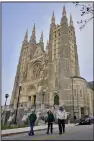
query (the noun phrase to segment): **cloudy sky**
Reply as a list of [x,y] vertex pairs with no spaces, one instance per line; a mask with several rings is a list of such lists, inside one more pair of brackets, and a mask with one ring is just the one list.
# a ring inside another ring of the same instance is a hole
[[43,29],[44,33],[44,42],[46,46],[46,41],[48,40],[51,17],[54,9],[56,21],[57,24],[60,24],[60,20],[62,16],[63,5],[65,5],[68,19],[69,19],[71,12],[73,19],[75,28],[76,36],[78,51],[80,68],[80,72],[81,76],[85,78],[86,80],[91,81],[93,80],[93,21],[89,22],[86,26],[82,31],[79,30],[79,26],[77,23],[77,21],[81,20],[80,12],[79,8],[75,8],[74,4],[72,3],[65,3],[61,2],[63,3],[3,3],[2,6],[2,104],[4,104],[5,100],[5,95],[7,92],[10,96],[8,100],[8,104],[9,104],[13,87],[14,83],[14,79],[16,74],[16,69],[18,62],[19,57],[22,43],[26,30],[28,27],[29,37],[30,37],[34,23],[35,23],[36,27],[36,36],[37,42],[39,41],[41,32]]

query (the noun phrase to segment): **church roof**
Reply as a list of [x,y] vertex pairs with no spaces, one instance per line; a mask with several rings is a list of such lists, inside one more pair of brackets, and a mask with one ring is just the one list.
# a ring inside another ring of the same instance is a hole
[[72,78],[77,78],[82,79],[86,81],[86,79],[84,79],[84,78],[80,76],[81,77],[77,76],[73,76]]
[[92,82],[88,82],[88,86],[93,90],[94,90],[94,81],[90,81]]
[[77,78],[85,80],[86,82],[87,87],[93,90],[94,90],[94,81],[88,82],[87,81],[87,80],[82,77],[74,76],[70,78]]

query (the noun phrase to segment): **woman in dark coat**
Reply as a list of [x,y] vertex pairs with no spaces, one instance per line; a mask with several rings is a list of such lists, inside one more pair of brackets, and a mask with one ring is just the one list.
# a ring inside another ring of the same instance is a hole
[[48,111],[48,115],[47,119],[48,125],[47,134],[49,134],[49,128],[50,130],[52,135],[53,131],[53,122],[55,121],[53,113],[52,114],[51,110]]

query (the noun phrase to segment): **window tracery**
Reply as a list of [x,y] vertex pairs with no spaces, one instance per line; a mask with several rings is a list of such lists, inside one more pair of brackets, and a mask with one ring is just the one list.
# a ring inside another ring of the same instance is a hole
[[40,77],[40,74],[43,68],[42,64],[40,63],[35,63],[33,66],[32,71],[34,79],[35,78]]

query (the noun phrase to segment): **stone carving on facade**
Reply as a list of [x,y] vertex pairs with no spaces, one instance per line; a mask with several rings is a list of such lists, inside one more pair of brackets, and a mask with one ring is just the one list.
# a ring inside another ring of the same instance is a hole
[[43,70],[40,72],[40,78],[42,79],[44,77]]
[[27,72],[25,70],[23,73],[23,80],[25,80],[27,75]]
[[36,78],[40,77],[40,73],[42,70],[42,65],[38,63],[34,65],[32,71],[34,79],[35,78]]

